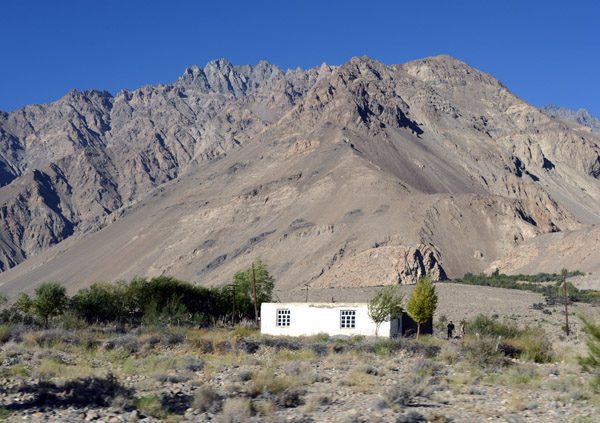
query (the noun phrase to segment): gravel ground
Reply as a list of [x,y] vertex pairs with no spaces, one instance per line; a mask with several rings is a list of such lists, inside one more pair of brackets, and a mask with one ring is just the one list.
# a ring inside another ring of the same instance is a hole
[[[571,365],[562,363],[539,365],[531,363],[513,364],[512,376],[503,382],[501,373],[497,384],[480,375],[481,369],[429,360],[404,350],[391,355],[332,354],[308,359],[290,359],[284,362],[273,347],[261,347],[250,359],[223,365],[217,371],[203,370],[195,372],[189,381],[172,383],[167,381],[159,382],[147,375],[130,376],[121,381],[124,385],[137,391],[139,395],[159,395],[180,410],[180,415],[166,420],[192,422],[243,422],[250,421],[281,422],[454,422],[477,423],[485,421],[518,423],[575,422],[597,422],[600,417],[594,400],[586,396],[580,377]],[[100,407],[23,407],[6,419],[11,422],[145,422],[150,423],[161,421],[137,410],[125,411],[118,406]],[[247,407],[250,380],[248,374],[265,371],[265,366],[272,370],[271,378],[290,376],[310,382],[273,396],[264,392],[252,399],[259,413],[252,416]],[[220,406],[207,411],[201,410],[193,399],[208,387],[219,395]],[[3,395],[2,402],[14,406],[28,401],[28,394]],[[34,387],[40,381],[28,380],[17,383]],[[0,387],[7,389],[14,383],[2,379]],[[517,379],[521,373],[532,375],[530,379]],[[455,346],[459,341],[448,341],[448,348]],[[398,388],[408,386],[408,391]],[[181,353],[175,349],[172,354]]]

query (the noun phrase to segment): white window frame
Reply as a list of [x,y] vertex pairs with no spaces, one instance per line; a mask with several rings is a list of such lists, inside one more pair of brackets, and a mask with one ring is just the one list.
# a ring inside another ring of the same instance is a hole
[[340,313],[340,328],[343,329],[352,329],[356,328],[356,310],[341,310]]
[[290,327],[291,323],[291,313],[290,309],[277,309],[276,320],[276,326],[279,327]]

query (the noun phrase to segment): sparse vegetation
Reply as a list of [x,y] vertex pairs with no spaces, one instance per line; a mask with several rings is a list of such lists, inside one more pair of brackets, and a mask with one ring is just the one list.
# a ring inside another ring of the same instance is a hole
[[[513,390],[503,400],[514,409],[528,407],[526,389],[549,390],[552,394],[576,403],[590,400],[585,386],[576,370],[547,371],[532,362],[535,355],[526,344],[541,345],[530,337],[530,330],[489,317],[480,316],[466,324],[470,330],[465,339],[453,343],[434,337],[383,339],[359,337],[342,341],[324,336],[297,338],[262,336],[255,330],[244,326],[244,330],[237,328],[183,329],[176,326],[155,326],[133,327],[126,333],[114,326],[102,325],[73,330],[29,328],[17,342],[11,338],[0,347],[0,362],[11,364],[0,367],[0,379],[9,380],[0,387],[4,415],[39,409],[51,403],[69,410],[83,407],[132,413],[164,421],[193,420],[209,412],[213,420],[225,422],[269,419],[276,421],[302,414],[316,421],[352,398],[368,398],[369,404],[385,417],[382,421],[397,421],[400,415],[406,422],[418,414],[430,416],[429,404],[436,403],[445,408],[442,398],[451,395],[477,395],[492,383]],[[358,414],[342,414],[340,419],[362,421]],[[20,402],[24,395],[31,399],[25,403]],[[553,359],[550,355],[540,362]],[[157,385],[171,388],[157,389]]]
[[[542,294],[545,298],[547,305],[561,304],[563,300],[562,275],[554,273],[553,274],[541,273],[534,275],[510,275],[502,274],[497,270],[489,275],[482,273],[478,275],[467,273],[461,278],[449,280],[447,282],[512,289],[521,290]],[[600,304],[600,292],[593,290],[580,290],[567,281],[567,297],[569,302],[582,302],[594,304]],[[586,273],[577,270],[566,272],[566,277],[582,276]],[[537,309],[541,309],[541,305],[537,305]]]
[[[205,413],[214,421],[284,420],[286,416],[302,415],[315,421],[355,398],[368,398],[370,406],[385,417],[382,422],[427,418],[431,421],[442,421],[427,409],[433,403],[445,408],[444,395],[479,395],[493,384],[504,387],[509,393],[503,399],[508,410],[522,410],[530,407],[527,390],[541,390],[570,403],[583,404],[598,395],[588,385],[595,377],[599,359],[582,359],[591,375],[579,374],[573,360],[574,352],[562,351],[559,360],[572,360],[571,368],[539,367],[556,365],[552,346],[541,329],[518,325],[518,320],[479,316],[466,322],[467,333],[464,339],[450,342],[433,336],[415,338],[377,339],[361,336],[341,339],[323,334],[305,338],[262,336],[253,325],[243,322],[233,327],[223,324],[231,321],[225,292],[221,310],[215,305],[204,309],[179,295],[186,292],[194,299],[219,298],[219,290],[199,290],[187,283],[164,277],[157,280],[134,279],[131,283],[97,284],[66,299],[62,314],[51,312],[45,317],[32,306],[41,297],[36,294],[33,299],[23,296],[13,304],[4,303],[2,310],[11,310],[11,319],[3,319],[0,332],[0,416],[9,416],[27,410],[30,414],[54,403],[60,410],[111,410],[166,421],[195,420]],[[357,412],[339,415],[342,421],[364,421]],[[79,324],[64,324],[79,318]]]

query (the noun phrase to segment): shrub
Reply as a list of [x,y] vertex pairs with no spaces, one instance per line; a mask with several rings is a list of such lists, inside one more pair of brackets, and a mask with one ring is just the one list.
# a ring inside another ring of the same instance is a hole
[[[474,334],[481,337],[481,341],[478,346],[469,346],[476,348],[472,352],[478,349],[480,353],[484,354],[484,361],[489,358],[493,361],[496,350],[502,351],[506,355],[516,358],[530,359],[538,363],[544,363],[553,361],[553,354],[552,345],[543,331],[537,328],[530,328],[520,329],[515,324],[502,322],[497,320],[483,315],[479,315],[471,322],[467,324],[467,330],[469,334]],[[490,349],[492,344],[496,344],[495,345],[493,354]]]
[[276,398],[276,402],[278,406],[285,408],[294,408],[304,404],[304,396],[306,392],[305,390],[297,387],[292,387],[286,389],[278,394]]
[[214,413],[218,411],[221,407],[222,399],[216,392],[212,387],[201,387],[195,394],[191,406],[195,409],[201,412],[210,412]]
[[313,411],[321,407],[329,404],[331,400],[329,396],[323,394],[319,394],[315,393],[308,396],[307,397],[305,402],[307,411]]
[[217,423],[245,423],[248,421],[252,414],[251,404],[249,400],[244,398],[231,398],[224,402],[222,411],[219,415],[215,416],[214,421]]
[[583,369],[593,373],[594,377],[591,383],[592,387],[596,392],[600,391],[600,326],[582,316],[579,316],[584,325],[584,330],[587,334],[586,343],[588,349],[588,353],[587,357],[579,357],[578,360]]
[[475,319],[467,323],[466,328],[466,333],[473,335],[479,334],[482,336],[493,336],[497,337],[500,336],[505,339],[515,337],[520,334],[520,330],[514,324],[499,322],[497,319],[491,318],[485,315],[478,315]]
[[10,338],[11,334],[11,330],[9,326],[7,325],[1,324],[0,327],[0,344],[7,342]]
[[462,343],[462,348],[466,358],[471,363],[481,367],[490,367],[492,368],[501,367],[507,364],[504,352],[500,348],[500,339],[485,336],[483,337],[478,337],[474,339],[466,340]]
[[507,341],[508,344],[513,346],[521,352],[520,357],[522,359],[528,359],[538,363],[548,363],[554,360],[552,345],[546,335],[541,330],[527,329],[518,336]]
[[157,395],[148,395],[136,399],[134,403],[136,408],[144,414],[160,419],[166,417],[166,413],[162,407],[162,397]]
[[425,423],[428,421],[426,417],[415,411],[410,411],[406,414],[402,414],[396,419],[396,423]]
[[185,370],[193,372],[197,372],[202,370],[204,366],[204,361],[201,359],[197,357],[193,356],[187,356],[183,358],[182,368]]
[[415,374],[409,374],[399,380],[397,384],[391,386],[385,393],[385,397],[391,404],[401,406],[410,406],[414,405],[417,398],[422,397],[426,398],[430,396],[432,392],[432,389],[429,382],[429,378],[425,378]]
[[112,340],[106,341],[103,345],[104,349],[108,351],[115,349],[120,349],[128,353],[134,353],[140,350],[139,344],[136,338],[132,335],[123,335],[125,336],[118,337]]

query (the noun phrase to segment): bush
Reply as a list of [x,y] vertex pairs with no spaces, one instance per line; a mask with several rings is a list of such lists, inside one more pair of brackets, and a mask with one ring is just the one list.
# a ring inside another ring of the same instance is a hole
[[588,349],[588,353],[587,357],[579,357],[578,361],[584,370],[594,373],[594,378],[591,384],[593,389],[597,392],[600,391],[600,326],[584,317],[580,316],[580,318],[584,324],[584,331],[587,335],[586,344]]
[[551,342],[541,330],[531,329],[527,329],[518,336],[506,342],[520,351],[520,355],[519,358],[532,360],[537,363],[548,363],[554,361],[554,356]]
[[[467,343],[467,351],[472,354],[474,360],[489,364],[498,364],[496,355],[498,351],[510,357],[528,359],[538,363],[545,363],[553,361],[553,352],[552,345],[543,331],[537,328],[529,328],[521,329],[510,323],[504,323],[484,315],[479,315],[471,322],[467,323],[467,333],[481,337],[479,342]],[[484,354],[479,359],[476,354]]]
[[221,407],[222,399],[216,392],[212,387],[201,387],[195,394],[191,406],[195,409],[201,412],[210,412],[214,413],[218,411]]
[[495,368],[505,366],[507,362],[504,352],[500,347],[500,339],[484,336],[486,337],[479,337],[474,339],[466,340],[462,343],[462,348],[466,358],[471,363],[480,367]]
[[416,399],[420,397],[428,398],[433,392],[428,379],[416,374],[409,374],[400,379],[397,384],[391,386],[385,393],[386,398],[392,405],[398,405],[403,407],[408,406],[412,406],[416,404]]
[[11,334],[11,330],[9,326],[7,325],[1,324],[0,327],[0,344],[7,342],[10,338]]
[[134,353],[139,351],[140,347],[138,342],[136,338],[132,335],[123,335],[125,336],[118,337],[112,340],[106,341],[103,345],[104,349],[108,351],[118,348],[122,349],[128,353]]
[[221,414],[217,415],[213,420],[217,423],[245,423],[248,421],[252,414],[251,404],[249,400],[244,398],[229,398],[224,404]]
[[500,336],[505,339],[515,337],[520,334],[520,330],[513,324],[500,322],[496,319],[483,315],[478,315],[475,319],[467,323],[466,328],[466,333],[473,335],[490,336],[496,337]]

